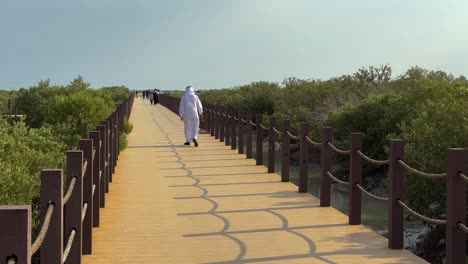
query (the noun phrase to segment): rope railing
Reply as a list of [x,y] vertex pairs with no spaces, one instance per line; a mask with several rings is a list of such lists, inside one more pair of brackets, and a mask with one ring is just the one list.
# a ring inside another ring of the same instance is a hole
[[96,149],[97,148],[93,148],[92,157],[93,161],[95,159]]
[[245,125],[247,122],[247,120],[243,118],[241,118],[241,120]]
[[93,184],[92,189],[92,195],[93,197],[95,192],[96,186],[96,184]]
[[82,210],[82,222],[83,222],[86,215],[88,204],[89,203],[84,203]]
[[86,173],[86,171],[88,167],[88,161],[89,160],[85,159],[83,165],[82,173],[82,177],[84,177]]
[[274,127],[272,127],[273,130],[276,134],[281,135],[282,133],[282,132],[278,130]]
[[441,179],[446,178],[447,174],[448,173],[428,173],[422,172],[411,167],[407,164],[401,160],[398,160],[398,163],[403,166],[407,170],[412,172],[419,176],[424,177],[430,179]]
[[468,228],[465,224],[461,223],[458,223],[457,225],[460,230],[461,230],[466,234],[468,234]]
[[464,183],[468,183],[468,177],[462,173],[461,172],[457,174],[466,182]]
[[292,134],[290,131],[286,131],[286,132],[290,138],[298,140],[296,139],[300,139],[300,137]]
[[63,263],[65,263],[70,252],[71,248],[73,244],[74,238],[77,230],[73,229],[70,234],[66,247],[63,253]]
[[334,150],[336,153],[344,155],[349,155],[350,153],[350,151],[348,150],[342,150],[333,145],[331,142],[327,142],[328,146],[330,146],[332,150]]
[[250,124],[255,127],[256,127],[256,123],[255,123],[251,120],[249,120]]
[[50,221],[54,211],[54,204],[50,203],[48,206],[45,217],[44,216],[44,221],[39,233],[31,247],[31,253],[32,255],[36,253],[37,251],[41,246],[47,233],[48,229],[50,225]]
[[236,121],[238,121],[240,120],[236,117],[234,117],[235,122]]
[[400,200],[398,200],[398,204],[408,211],[410,214],[421,220],[431,224],[438,224],[438,225],[442,224],[446,224],[446,220],[436,219],[427,217],[418,213],[412,209],[403,202]]
[[7,260],[7,264],[17,264],[17,263],[15,258],[10,258]]
[[359,150],[356,150],[357,154],[362,158],[372,164],[377,165],[382,165],[389,164],[389,161],[387,160],[379,160],[373,159],[369,157]]
[[333,175],[330,171],[326,171],[327,174],[330,179],[335,182],[339,184],[349,185],[349,183],[344,181],[340,180]]
[[380,197],[371,193],[366,190],[365,189],[364,187],[359,184],[356,184],[356,187],[362,191],[360,192],[362,192],[368,196],[374,199],[382,201],[387,201],[390,199],[385,197]]
[[227,115],[228,118],[231,119],[232,119],[232,116],[231,115]]
[[104,171],[100,170],[99,173],[99,182],[101,180],[102,172]]
[[262,129],[266,130],[270,129],[269,128],[260,123],[259,125]]
[[102,149],[102,140],[100,140],[99,143],[99,148]]
[[313,146],[317,147],[321,147],[321,142],[317,142],[313,141],[310,137],[306,136],[305,135],[305,139]]
[[73,192],[77,177],[75,176],[73,176],[70,182],[70,184],[65,195],[63,199],[63,204],[65,205],[67,203],[71,196]]

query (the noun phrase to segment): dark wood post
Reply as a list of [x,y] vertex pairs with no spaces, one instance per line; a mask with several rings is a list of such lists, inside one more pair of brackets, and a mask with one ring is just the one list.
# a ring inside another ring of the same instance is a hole
[[460,264],[465,263],[466,235],[458,226],[458,222],[466,225],[466,207],[467,203],[466,188],[466,183],[458,173],[462,173],[467,174],[468,153],[465,149],[457,148],[449,148],[447,158],[448,163],[447,170],[447,213],[446,236],[446,249],[447,263],[451,264],[460,263]]
[[210,117],[211,122],[210,126],[211,130],[210,128],[210,134],[211,136],[215,136],[215,126],[216,122],[215,124],[216,116],[216,109],[213,105],[211,108]]
[[105,160],[106,150],[106,142],[105,138],[107,133],[106,134],[106,130],[105,125],[99,125],[95,128],[99,131],[101,140],[100,143],[100,166],[99,179],[100,197],[99,195],[100,203],[100,208],[104,208],[105,206],[105,197],[107,180],[107,176]]
[[119,138],[121,130],[120,132],[120,130],[121,124],[120,119],[122,115],[122,111],[116,111],[115,114],[116,118],[115,133],[116,137],[115,141],[116,143],[114,163],[115,168],[117,165],[118,157],[120,153]]
[[238,136],[239,140],[238,145],[238,153],[240,154],[244,154],[244,120],[243,122],[244,117],[244,113],[241,111],[239,111],[238,116]]
[[41,191],[40,195],[41,211],[41,222],[42,224],[50,203],[54,206],[47,233],[44,239],[42,246],[40,248],[40,263],[63,264],[63,171],[59,168],[54,170],[41,170]]
[[290,129],[290,120],[283,120],[282,135],[282,149],[281,153],[282,157],[281,178],[282,183],[283,182],[289,182],[289,178],[290,156],[290,138],[288,134],[287,133]]
[[350,189],[349,194],[349,225],[356,225],[361,224],[361,192],[356,185],[357,184],[362,185],[362,158],[358,155],[357,150],[363,151],[362,150],[363,134],[359,132],[360,133],[352,133],[350,141],[351,141],[351,146],[349,166],[350,175],[349,178]]
[[110,178],[112,177],[111,173],[112,174],[110,167],[110,159],[109,161],[110,153],[110,148],[109,144],[110,140],[109,139],[111,135],[110,136],[109,122],[107,119],[104,123],[106,128],[105,135],[104,139],[106,143],[105,142],[104,148],[105,146],[105,156],[104,154],[105,168],[106,173],[105,182],[105,192],[108,193],[109,191],[109,186]]
[[218,122],[220,123],[219,128],[220,126],[219,140],[220,142],[224,142],[225,138],[225,117],[223,116],[224,112],[224,108],[220,108],[220,113],[219,117],[220,121]]
[[398,160],[404,160],[404,142],[398,139],[390,140],[389,153],[389,188],[390,192],[389,197],[389,203],[388,207],[389,211],[389,234],[388,247],[394,249],[403,249],[403,235],[404,219],[403,208],[399,205],[398,200],[401,200],[404,192],[404,180],[405,170],[398,162]]
[[118,120],[119,116],[119,112],[116,112],[115,115],[115,119],[114,132],[115,138],[114,145],[115,143],[114,153],[114,160],[113,158],[114,164],[114,170],[113,170],[115,173],[115,167],[117,167],[117,162],[120,151],[119,142],[120,135],[119,128],[119,124]]
[[88,255],[92,253],[92,221],[93,217],[92,213],[93,203],[92,189],[93,183],[93,160],[92,156],[93,148],[93,141],[90,139],[81,139],[79,146],[83,153],[83,158],[87,166],[82,168],[86,171],[84,171],[83,184],[83,205],[87,204],[85,216],[82,222],[82,254]]
[[69,186],[73,178],[75,178],[75,185],[72,193],[68,201],[65,205],[64,211],[65,213],[64,227],[65,241],[67,241],[72,231],[75,230],[75,235],[72,247],[71,248],[66,263],[81,263],[82,253],[82,222],[83,194],[83,151],[66,151],[67,186]]
[[231,149],[235,150],[237,146],[236,131],[236,125],[237,123],[235,119],[237,115],[236,110],[233,110],[231,114],[232,115],[231,124]]
[[109,122],[110,122],[108,129],[109,127],[109,155],[110,153],[108,160],[110,173],[109,174],[109,182],[112,182],[113,180],[113,174],[115,170],[114,162],[115,144],[114,117],[113,119],[114,114],[109,118]]
[[247,119],[246,137],[247,144],[246,145],[246,158],[251,159],[252,157],[252,139],[253,127],[251,123],[253,121],[252,118],[252,113],[248,112],[250,113],[247,113],[246,121]]
[[211,116],[211,108],[208,106],[207,105],[205,112],[204,110],[205,116],[205,128],[206,132],[210,132]]
[[31,264],[31,205],[2,206],[0,208],[0,249],[1,263],[6,263],[11,258],[17,261],[14,263],[22,263]]
[[100,138],[100,131],[90,131],[89,138],[93,140],[93,190],[92,188],[93,194],[93,227],[99,227],[100,223],[100,204],[101,178],[100,173],[101,169],[101,163],[100,161],[101,157],[100,150],[101,152],[100,143],[101,139]]
[[330,191],[331,181],[327,174],[327,170],[331,172],[332,162],[332,153],[329,145],[327,144],[332,141],[332,129],[329,127],[323,127],[321,130],[321,136],[322,140],[321,149],[321,160],[320,193],[320,207],[330,207],[331,196]]
[[215,131],[214,135],[215,139],[219,139],[220,127],[220,107],[216,106],[215,109],[216,113],[215,114]]
[[300,145],[300,164],[299,185],[299,192],[304,193],[308,192],[308,170],[309,150],[309,144],[305,137],[308,136],[309,132],[309,125],[305,123],[304,122],[301,126]]
[[256,114],[256,133],[257,131],[256,140],[256,165],[262,165],[263,163],[263,139],[264,131],[261,125],[263,121],[263,115],[261,114]]
[[268,173],[274,173],[275,171],[275,133],[273,129],[276,125],[276,121],[274,117],[270,117],[269,119],[268,142]]
[[226,109],[225,111],[226,111],[225,129],[225,145],[228,146],[230,145],[231,139],[231,126],[232,118],[229,118],[229,116],[231,113],[230,109]]

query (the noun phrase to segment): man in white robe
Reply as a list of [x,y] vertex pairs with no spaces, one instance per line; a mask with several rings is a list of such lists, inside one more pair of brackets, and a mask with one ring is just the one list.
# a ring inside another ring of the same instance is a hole
[[202,104],[197,95],[195,95],[194,90],[191,86],[188,86],[185,93],[182,97],[180,103],[179,110],[179,114],[182,121],[184,121],[184,129],[186,141],[183,145],[189,145],[192,140],[197,148],[198,146],[198,140],[197,142],[200,119],[199,116],[201,116],[203,112]]

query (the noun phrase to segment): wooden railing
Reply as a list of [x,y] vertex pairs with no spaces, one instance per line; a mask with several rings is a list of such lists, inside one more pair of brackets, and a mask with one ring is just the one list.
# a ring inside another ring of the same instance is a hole
[[135,95],[131,95],[128,99],[118,106],[115,112],[90,131],[87,139],[80,139],[79,150],[71,150],[66,152],[66,191],[64,196],[63,171],[60,169],[46,169],[41,171],[40,206],[41,210],[41,230],[35,241],[31,244],[31,206],[0,206],[0,264],[7,263],[31,263],[31,256],[40,250],[40,262],[46,264],[81,263],[82,254],[92,254],[93,227],[100,227],[100,208],[105,208],[105,193],[109,193],[109,182],[112,182],[112,176],[115,171],[120,151],[119,144],[119,137],[124,128],[124,119],[129,118]]
[[[281,180],[285,182],[289,181],[290,151],[290,142],[294,140],[298,141],[300,147],[298,192],[308,192],[308,178],[309,148],[313,147],[319,150],[321,154],[320,165],[321,169],[320,182],[320,206],[329,208],[331,197],[330,191],[332,182],[349,185],[349,225],[361,224],[361,192],[374,199],[387,201],[389,214],[388,225],[389,232],[388,247],[394,249],[403,249],[404,210],[423,221],[433,224],[446,224],[446,255],[448,264],[465,263],[466,237],[468,230],[466,223],[466,208],[467,202],[466,185],[468,181],[468,150],[460,148],[449,148],[447,154],[447,171],[443,173],[427,173],[416,170],[404,162],[404,142],[399,139],[390,140],[388,160],[377,160],[367,156],[362,148],[363,142],[363,134],[359,132],[350,134],[350,149],[343,150],[333,145],[333,133],[331,127],[322,127],[320,141],[313,141],[309,135],[309,125],[304,123],[301,127],[299,135],[294,135],[291,131],[289,120],[283,120],[280,129],[274,117],[270,117],[268,127],[263,125],[263,114],[256,114],[254,121],[252,113],[246,113],[232,109],[227,109],[216,106],[204,104],[204,112],[200,127],[233,149],[238,148],[238,153],[242,154],[246,148],[246,158],[252,158],[252,135],[256,133],[256,165],[263,165],[263,142],[265,135],[268,135],[268,172],[272,174],[275,170],[275,134],[280,135],[282,147]],[[446,219],[433,219],[422,215],[414,211],[404,203],[404,180],[406,170],[416,175],[432,179],[445,179],[447,192],[446,211]],[[362,182],[362,176],[363,160],[377,166],[389,166],[389,197],[380,197],[367,191]],[[333,175],[332,170],[333,154],[349,156],[349,182],[342,181]],[[160,99],[161,104],[177,114],[181,99],[161,94]]]

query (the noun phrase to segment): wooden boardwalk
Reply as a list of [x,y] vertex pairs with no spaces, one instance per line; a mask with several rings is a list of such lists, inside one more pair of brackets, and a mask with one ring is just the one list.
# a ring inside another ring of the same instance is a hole
[[146,101],[136,98],[130,121],[135,127],[129,138],[129,147],[121,153],[106,202],[106,208],[101,210],[101,227],[93,229],[93,255],[83,256],[83,262],[95,264],[104,263],[427,263],[406,250],[392,250],[387,248],[387,239],[361,225],[349,226],[347,217],[333,208],[320,208],[318,199],[309,194],[298,193],[296,186],[291,183],[281,183],[279,175],[266,173],[267,169],[246,158],[208,135],[201,135],[199,148],[184,146],[183,124],[176,115],[160,105],[152,106]]

